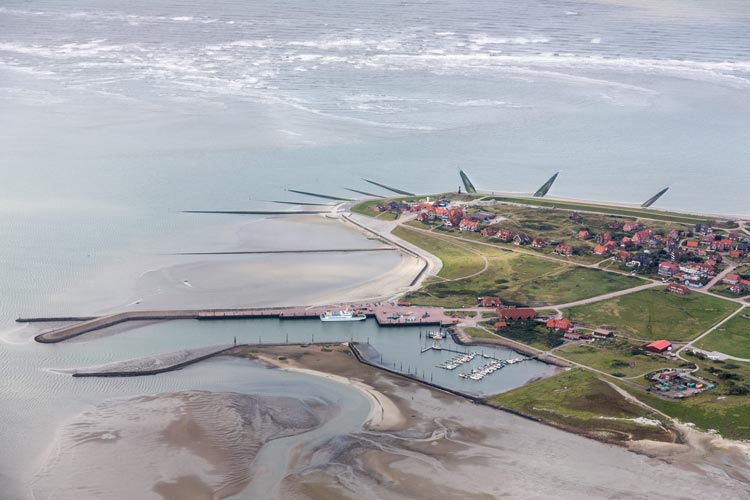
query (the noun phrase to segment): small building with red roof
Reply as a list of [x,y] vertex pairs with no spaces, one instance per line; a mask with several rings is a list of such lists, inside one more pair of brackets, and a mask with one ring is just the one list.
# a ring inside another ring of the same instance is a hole
[[567,245],[561,243],[557,245],[554,251],[554,253],[565,256],[572,256],[573,254],[573,250],[571,246]]
[[647,351],[655,353],[663,353],[666,351],[671,350],[672,346],[672,343],[666,340],[659,340],[648,344],[643,348]]
[[495,297],[478,297],[477,302],[480,307],[486,307],[497,308],[502,306],[502,302],[499,297],[493,296]]
[[729,273],[722,279],[723,283],[732,285],[738,283],[740,279],[739,275],[735,273]]
[[691,292],[689,287],[678,283],[670,283],[667,288],[669,291],[675,293],[679,295],[687,295]]
[[560,331],[567,332],[571,331],[573,328],[573,324],[570,320],[566,318],[558,319],[550,318],[546,323],[547,328]]

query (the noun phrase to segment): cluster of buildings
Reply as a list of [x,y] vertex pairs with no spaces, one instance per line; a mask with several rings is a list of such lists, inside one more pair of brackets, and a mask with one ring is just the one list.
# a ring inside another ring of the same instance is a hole
[[481,211],[465,212],[461,206],[453,206],[449,200],[443,199],[442,200],[430,201],[429,200],[413,203],[406,202],[407,210],[400,206],[398,210],[405,211],[417,212],[416,220],[426,224],[430,224],[438,221],[448,227],[452,227],[464,232],[479,232],[481,225],[490,223],[496,218],[496,214],[489,212]]
[[683,399],[714,388],[714,384],[710,383],[691,374],[689,370],[679,369],[665,369],[648,374],[647,377],[652,383],[650,389],[659,393],[663,396],[678,399]]
[[725,284],[730,285],[730,291],[735,294],[742,295],[746,294],[750,292],[750,280],[743,277],[736,273],[729,273],[723,278],[722,282]]
[[[479,307],[496,308],[497,318],[494,324],[495,331],[499,332],[510,325],[514,321],[526,321],[535,320],[544,321],[543,317],[540,319],[536,310],[528,307],[517,307],[504,305],[499,297],[477,297],[477,303]],[[575,325],[570,319],[564,318],[550,318],[545,321],[546,328],[556,332],[562,333],[564,338],[568,340],[590,340],[592,335],[583,334],[575,331]],[[613,335],[611,331],[597,330],[594,334],[603,338]]]

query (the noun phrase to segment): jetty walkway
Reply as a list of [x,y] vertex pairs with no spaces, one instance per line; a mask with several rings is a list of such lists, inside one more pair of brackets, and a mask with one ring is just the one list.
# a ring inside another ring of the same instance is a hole
[[[318,319],[323,312],[342,309],[343,305],[330,305],[332,306],[309,307],[249,308],[227,309],[155,310],[151,311],[126,311],[98,317],[51,317],[17,318],[17,322],[26,323],[57,322],[79,320],[73,324],[47,330],[36,335],[35,340],[41,343],[56,343],[88,333],[105,329],[123,323],[141,321],[201,320],[260,319],[265,318],[288,319]],[[349,308],[360,312],[370,318],[374,318],[380,326],[446,326],[454,324],[456,320],[445,314],[443,309],[437,307],[399,306],[388,303],[380,304],[351,304]]]

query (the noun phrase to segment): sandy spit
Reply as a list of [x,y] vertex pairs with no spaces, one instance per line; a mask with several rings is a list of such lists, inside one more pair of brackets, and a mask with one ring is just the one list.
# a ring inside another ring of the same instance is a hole
[[394,431],[403,429],[406,421],[404,416],[396,404],[389,398],[369,385],[359,380],[347,378],[342,376],[302,367],[291,361],[282,362],[267,355],[257,354],[258,359],[268,364],[283,370],[311,375],[353,387],[360,391],[368,400],[371,408],[367,418],[363,424],[366,429],[377,431]]

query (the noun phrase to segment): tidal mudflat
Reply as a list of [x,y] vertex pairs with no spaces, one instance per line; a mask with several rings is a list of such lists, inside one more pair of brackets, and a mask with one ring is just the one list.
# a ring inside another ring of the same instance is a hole
[[463,399],[360,364],[343,348],[324,350],[309,348],[282,347],[245,350],[245,356],[272,359],[275,366],[319,371],[351,379],[389,400],[389,404],[374,404],[388,424],[382,431],[365,426],[362,431],[338,436],[317,448],[305,449],[294,455],[280,489],[283,498],[539,498],[656,498],[683,499],[721,494],[722,498],[742,499],[748,496],[747,457],[737,450],[724,450],[718,441],[690,439],[687,444],[671,445],[642,443],[640,454],[547,427],[504,412],[473,404]]

